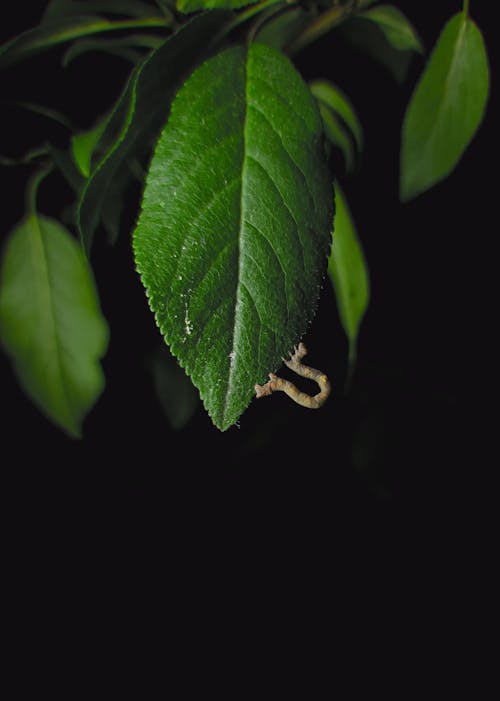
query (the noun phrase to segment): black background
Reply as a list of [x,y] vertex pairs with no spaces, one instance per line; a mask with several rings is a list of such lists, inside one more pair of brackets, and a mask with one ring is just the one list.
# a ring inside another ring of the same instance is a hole
[[[371,276],[371,303],[360,334],[358,363],[349,395],[344,395],[347,347],[327,279],[316,317],[305,337],[311,364],[324,370],[333,380],[333,396],[320,412],[307,412],[279,394],[250,405],[237,426],[221,434],[201,408],[183,431],[171,431],[160,409],[144,359],[160,339],[133,264],[129,233],[137,211],[132,200],[119,243],[113,248],[98,240],[92,261],[104,311],[111,328],[110,348],[103,362],[107,380],[106,390],[86,420],[82,441],[69,439],[40,415],[19,389],[7,358],[1,354],[1,441],[0,496],[11,532],[26,532],[28,541],[68,538],[84,544],[90,534],[98,534],[109,553],[119,546],[143,548],[152,540],[169,550],[185,543],[204,543],[206,556],[213,544],[231,538],[230,558],[246,543],[255,555],[267,551],[271,561],[287,550],[324,568],[355,539],[383,550],[383,538],[396,534],[402,521],[421,534],[432,524],[446,537],[468,532],[486,495],[485,474],[496,456],[487,450],[491,330],[497,320],[492,308],[494,279],[491,269],[498,226],[494,217],[494,177],[488,167],[494,155],[493,96],[483,125],[452,177],[405,206],[398,202],[398,155],[402,117],[424,61],[414,59],[407,82],[400,87],[387,71],[330,34],[297,56],[296,65],[306,78],[329,77],[349,94],[364,125],[366,146],[360,169],[343,183],[366,254]],[[59,67],[60,52],[55,50],[1,74],[2,97],[23,99],[66,110],[83,129],[117,97],[126,78],[127,66],[117,58],[84,57],[65,71]],[[15,157],[49,137],[64,147],[67,133],[44,119],[4,106],[0,153]],[[434,3],[397,2],[413,22],[429,51],[447,19],[461,7],[457,0]],[[24,189],[29,167],[2,169],[2,239],[22,216]],[[36,2],[22,15],[3,18],[6,37],[37,22]],[[471,10],[491,52],[494,38],[484,2],[471,2]],[[45,189],[47,214],[56,213],[69,192],[62,183]]]

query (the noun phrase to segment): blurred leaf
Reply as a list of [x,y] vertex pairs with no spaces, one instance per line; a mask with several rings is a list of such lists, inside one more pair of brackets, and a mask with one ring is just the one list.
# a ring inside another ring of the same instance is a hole
[[234,424],[255,395],[255,382],[263,382],[300,339],[314,313],[330,247],[333,212],[333,187],[324,152],[321,121],[312,95],[290,61],[282,54],[260,43],[226,49],[197,68],[176,95],[169,118],[157,144],[144,191],[141,214],[133,236],[134,258],[158,325],[172,351],[200,391],[205,406],[214,424],[223,431]]
[[262,24],[257,31],[255,39],[260,43],[263,43],[278,50],[282,50],[298,35],[310,18],[310,13],[301,7],[293,6],[285,6],[285,8],[280,9],[267,19]]
[[255,4],[256,0],[176,0],[176,6],[179,11],[186,14],[201,10],[220,9],[237,9],[248,5]]
[[90,174],[92,157],[95,147],[103,133],[110,115],[107,115],[104,119],[100,120],[93,128],[80,133],[73,136],[71,140],[72,153],[76,164],[84,177],[88,178]]
[[485,45],[479,29],[464,13],[458,13],[446,24],[431,55],[409,103],[403,123],[401,151],[400,196],[404,202],[423,192],[445,177],[453,170],[481,123],[488,98],[489,84],[489,71]]
[[55,220],[31,212],[11,233],[6,246],[1,270],[0,287],[0,339],[7,353],[12,359],[20,384],[46,416],[73,437],[80,437],[82,421],[102,391],[105,381],[98,361],[106,351],[108,335],[107,325],[101,313],[91,273],[82,250],[66,229]]
[[63,57],[62,64],[66,67],[76,58],[85,53],[92,52],[102,52],[121,57],[130,62],[135,64],[144,58],[144,50],[149,51],[158,47],[165,40],[156,35],[146,34],[134,34],[123,38],[113,39],[93,38],[76,42],[68,48]]
[[196,411],[201,405],[199,395],[192,383],[164,344],[151,356],[150,365],[156,391],[163,410],[171,427],[176,430],[180,430],[186,426]]
[[17,61],[25,59],[35,54],[67,42],[87,36],[104,32],[109,32],[128,29],[142,29],[148,27],[158,27],[165,28],[166,24],[164,18],[157,16],[128,20],[122,20],[110,21],[106,19],[97,17],[69,17],[65,19],[55,19],[24,32],[0,46],[0,70]]
[[364,258],[361,244],[357,235],[356,229],[343,192],[337,180],[335,186],[335,192],[336,212],[335,216],[332,249],[328,265],[328,272],[334,288],[340,319],[349,341],[349,364],[351,373],[355,363],[357,351],[357,339],[361,322],[368,306],[370,296],[368,271]]
[[155,8],[148,3],[135,0],[51,0],[44,12],[42,22],[48,22],[59,19],[70,17],[80,17],[92,15],[100,15],[101,13],[135,17],[149,17],[155,14]]
[[381,64],[388,69],[398,83],[402,83],[406,78],[411,60],[414,55],[414,51],[396,49],[388,40],[386,36],[378,24],[360,16],[355,16],[339,28],[343,35],[350,43],[368,56]]
[[340,116],[353,134],[358,150],[362,152],[363,146],[363,132],[361,124],[349,99],[337,86],[330,82],[325,80],[316,80],[310,83],[310,88],[313,95],[319,100]]
[[350,173],[354,168],[354,152],[352,144],[348,134],[334,112],[326,105],[320,102],[319,107],[320,114],[323,120],[323,125],[325,134],[329,141],[342,152],[345,162],[346,171]]
[[391,5],[379,5],[374,8],[368,10],[362,13],[359,17],[376,23],[388,41],[395,49],[402,50],[410,50],[419,53],[423,53],[424,49],[421,41],[413,26],[400,10]]
[[186,76],[209,51],[212,36],[231,16],[221,10],[200,15],[188,22],[147,57],[143,63],[134,71],[114,109],[104,132],[97,146],[98,151],[104,154],[97,163],[92,162],[92,171],[80,199],[78,214],[78,224],[86,252],[90,252],[95,232],[102,218],[102,211],[110,188],[133,157],[146,153],[165,122],[173,95]]

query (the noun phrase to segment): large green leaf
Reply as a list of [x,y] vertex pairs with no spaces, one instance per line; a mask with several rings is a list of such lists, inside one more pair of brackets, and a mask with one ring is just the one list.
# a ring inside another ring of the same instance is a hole
[[140,218],[133,238],[136,263],[159,326],[172,351],[193,380],[215,425],[223,430],[234,424],[253,397],[255,383],[262,383],[300,339],[314,313],[330,246],[333,211],[332,182],[326,165],[320,118],[312,95],[288,59],[268,46],[253,44],[247,49],[238,47],[226,50],[199,67],[179,92],[173,104],[170,118],[159,140],[148,175]]
[[358,335],[361,322],[368,306],[370,293],[368,272],[361,246],[352,217],[340,185],[336,181],[335,185],[336,201],[336,211],[332,250],[328,266],[328,272],[334,288],[340,319],[347,336],[349,344],[349,364],[352,371],[356,356]]
[[127,165],[131,158],[146,153],[165,122],[173,95],[182,82],[209,50],[211,37],[231,15],[222,11],[215,11],[197,16],[168,39],[143,62],[132,75],[108,122],[102,138],[98,145],[98,151],[105,153],[94,166],[81,196],[78,212],[78,223],[85,250],[90,251],[95,232],[102,218],[102,211],[109,193],[117,176]]
[[0,286],[0,340],[12,360],[21,385],[46,416],[74,437],[80,436],[83,419],[103,389],[104,379],[98,360],[105,354],[108,335],[106,322],[102,316],[89,267],[81,248],[66,230],[57,222],[44,216],[31,214],[13,230],[7,243],[1,271]]
[[489,74],[486,50],[480,30],[464,13],[458,13],[447,23],[432,53],[408,106],[403,125],[401,151],[400,196],[403,201],[408,200],[423,192],[448,175],[457,164],[480,124],[486,107],[489,87]]

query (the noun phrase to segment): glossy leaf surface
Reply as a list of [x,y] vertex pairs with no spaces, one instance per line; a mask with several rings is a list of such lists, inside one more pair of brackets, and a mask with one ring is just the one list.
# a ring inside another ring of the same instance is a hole
[[159,140],[148,175],[140,218],[133,238],[136,263],[159,326],[172,351],[195,384],[215,425],[223,430],[234,424],[254,396],[254,384],[264,382],[268,373],[277,367],[303,334],[314,313],[330,246],[333,211],[332,182],[326,165],[320,118],[313,97],[288,59],[265,45],[252,44],[248,50],[238,47],[223,52],[198,68],[179,92],[173,104],[170,118]]

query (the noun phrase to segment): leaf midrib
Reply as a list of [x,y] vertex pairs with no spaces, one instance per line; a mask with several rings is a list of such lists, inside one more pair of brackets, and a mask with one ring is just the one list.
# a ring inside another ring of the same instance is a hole
[[446,73],[446,77],[442,94],[443,98],[439,103],[433,123],[429,138],[427,140],[426,146],[421,152],[419,163],[428,159],[428,151],[434,148],[434,144],[436,139],[436,134],[439,133],[439,128],[435,125],[439,125],[446,110],[450,102],[450,87],[455,79],[454,76],[457,69],[458,61],[458,57],[461,50],[461,46],[464,40],[467,26],[467,18],[464,18],[461,12],[460,14],[463,18],[460,26],[453,44],[453,50],[450,62]]
[[241,183],[240,204],[238,232],[238,268],[232,336],[231,350],[229,356],[229,370],[222,415],[222,423],[226,424],[230,396],[232,392],[232,380],[237,362],[238,357],[235,350],[237,348],[240,334],[240,327],[238,311],[241,303],[242,255],[241,256],[242,240],[242,233],[245,220],[244,210],[245,196],[245,178],[247,166],[247,137],[248,115],[248,51],[244,65],[244,90],[243,141],[243,155],[241,169]]
[[[46,246],[44,241],[39,218],[36,214],[30,214],[28,221],[36,235],[30,237],[33,243],[32,249],[33,253],[33,264],[34,270],[38,272],[36,276],[39,282],[38,286],[40,290],[42,302],[41,306],[47,310],[47,316],[44,312],[42,317],[47,318],[51,332],[50,336],[53,340],[55,351],[54,356],[61,380],[59,384],[62,391],[61,395],[65,404],[66,412],[69,419],[73,424],[73,414],[70,400],[64,380],[66,374],[62,358],[59,335],[57,330],[55,305],[52,293],[51,282]],[[45,288],[46,294],[42,294]]]

